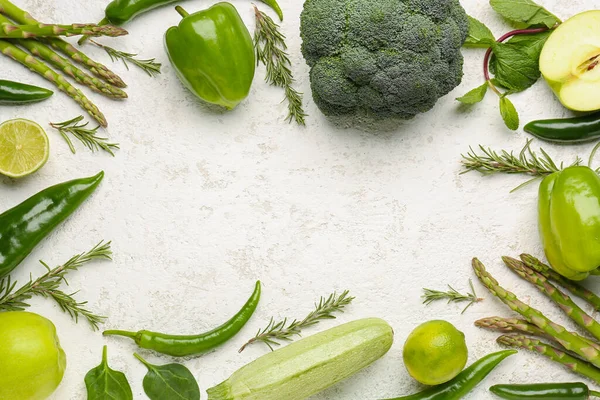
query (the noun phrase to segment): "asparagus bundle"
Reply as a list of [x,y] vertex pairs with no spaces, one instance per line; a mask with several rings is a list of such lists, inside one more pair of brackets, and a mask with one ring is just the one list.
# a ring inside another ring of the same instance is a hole
[[[59,38],[43,38],[44,43],[61,52],[71,59],[83,65],[87,68],[95,75],[103,79],[107,82],[117,87],[123,88],[127,86],[122,79],[103,65],[94,61],[88,57],[69,43]],[[27,12],[19,8],[8,0],[0,0],[0,14],[4,14],[12,20],[20,24],[37,24],[40,22],[35,19]]]
[[71,97],[95,119],[106,128],[107,124],[105,117],[91,101],[79,90],[74,87],[62,76],[55,72],[46,65],[20,49],[8,41],[0,40],[0,52],[18,62],[46,79],[56,85],[58,89],[62,91]]
[[7,39],[15,39],[22,38],[24,39],[42,37],[71,36],[85,35],[90,36],[109,36],[113,37],[126,35],[127,31],[119,27],[108,25],[100,26],[92,24],[53,25],[36,23],[38,24],[17,25],[10,23],[0,23],[0,38]]

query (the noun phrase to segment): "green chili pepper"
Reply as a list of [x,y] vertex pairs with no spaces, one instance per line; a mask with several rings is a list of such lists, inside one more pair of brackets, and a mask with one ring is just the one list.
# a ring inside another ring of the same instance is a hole
[[553,119],[533,121],[524,126],[524,130],[540,139],[552,142],[565,143],[577,143],[597,140],[600,136],[600,113],[595,113],[584,116],[565,119]]
[[0,80],[0,104],[27,103],[44,100],[53,95],[53,91],[39,87],[11,81],[4,80]]
[[554,270],[569,279],[576,280],[583,280],[594,270],[600,266],[600,177],[591,168],[581,166],[567,168],[546,177],[540,185],[538,208],[539,228],[546,256]]
[[502,360],[518,352],[515,350],[505,350],[490,354],[480,359],[464,370],[452,380],[440,385],[431,387],[421,392],[410,395],[387,400],[459,400],[477,386]]
[[232,109],[248,96],[254,76],[256,63],[253,41],[243,21],[234,6],[229,3],[220,2],[205,10],[190,15],[180,7],[175,8],[184,17],[178,27],[174,26],[168,29],[165,35],[165,42],[169,58],[178,76],[187,88],[204,101]]
[[200,354],[208,351],[224,343],[237,334],[252,316],[257,306],[260,299],[261,287],[260,281],[257,280],[254,291],[240,311],[229,320],[222,325],[208,332],[197,335],[171,335],[144,330],[134,332],[119,330],[108,330],[103,332],[103,335],[114,335],[127,337],[133,339],[139,347],[156,351],[156,352],[176,357],[190,356]]
[[0,215],[0,278],[4,277],[17,267],[39,242],[43,239],[57,226],[69,216],[92,194],[103,178],[105,173],[101,172],[92,177],[69,181],[48,188],[34,195],[20,204],[8,210]]
[[552,400],[588,400],[591,396],[600,397],[600,393],[589,389],[584,383],[578,382],[574,383],[551,383],[533,384],[511,385],[493,385],[489,390],[496,395],[501,398],[509,400],[523,400],[527,399]]

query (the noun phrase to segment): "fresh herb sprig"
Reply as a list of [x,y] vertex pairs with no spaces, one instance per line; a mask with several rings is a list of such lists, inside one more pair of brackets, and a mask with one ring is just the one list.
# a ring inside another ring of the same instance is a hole
[[501,36],[497,41],[489,28],[475,18],[469,17],[469,33],[464,47],[486,48],[483,68],[485,83],[457,99],[464,104],[472,105],[482,101],[489,89],[499,96],[500,100],[499,105],[502,118],[508,128],[512,130],[518,129],[520,122],[518,113],[513,103],[508,99],[508,95],[526,90],[539,80],[541,76],[539,65],[539,60],[542,49],[552,30],[561,23],[560,19],[541,6],[530,0],[521,0],[517,2],[510,0],[491,0],[490,4],[495,11],[512,23],[525,24],[527,29],[514,30]]
[[10,276],[0,280],[0,311],[20,311],[30,307],[28,301],[34,296],[40,296],[53,299],[63,311],[68,313],[77,323],[80,315],[86,319],[94,330],[98,330],[98,325],[104,321],[105,317],[97,315],[85,307],[87,302],[77,301],[74,296],[78,292],[68,293],[58,289],[62,282],[68,284],[66,277],[69,272],[74,271],[94,260],[101,259],[111,260],[112,254],[110,246],[111,242],[100,242],[89,251],[74,256],[61,266],[50,268],[44,261],[39,262],[47,269],[46,273],[35,280],[31,277],[28,283],[16,289],[17,281],[12,282]]
[[110,57],[113,62],[121,59],[128,71],[129,69],[129,63],[130,63],[138,67],[148,74],[151,78],[161,73],[161,64],[155,61],[155,58],[149,59],[144,59],[140,60],[136,58],[138,54],[124,52],[113,48],[108,46],[103,45],[93,40],[89,40],[94,44],[99,47],[105,50]]
[[94,128],[87,128],[89,121],[83,124],[79,124],[84,118],[83,116],[79,116],[70,120],[58,123],[49,123],[52,127],[58,130],[69,146],[72,153],[75,154],[76,150],[72,141],[69,136],[70,134],[81,142],[93,152],[100,149],[104,150],[114,157],[115,155],[113,150],[119,149],[119,144],[107,142],[108,138],[97,136],[97,132],[100,127],[99,125]]
[[298,92],[293,86],[294,80],[291,70],[291,62],[287,53],[287,46],[285,42],[285,36],[281,33],[279,25],[269,16],[254,6],[255,13],[256,27],[254,35],[254,43],[257,59],[257,63],[261,62],[265,65],[267,72],[265,79],[271,85],[284,88],[285,92],[285,97],[288,103],[288,115],[285,120],[289,122],[295,121],[298,125],[305,125],[305,118],[307,115],[303,109],[302,100],[302,93]]
[[476,293],[471,279],[469,279],[469,285],[471,289],[466,295],[462,294],[452,287],[453,286],[448,285],[449,290],[445,292],[441,291],[424,288],[424,293],[422,297],[423,301],[423,304],[429,305],[431,303],[435,301],[442,300],[448,300],[448,304],[452,302],[469,302],[469,304],[462,310],[461,315],[470,307],[474,304],[483,300],[483,298],[479,298]]
[[340,312],[355,299],[349,296],[349,291],[347,290],[338,295],[334,293],[327,298],[321,297],[319,304],[315,304],[315,309],[302,320],[294,320],[288,324],[287,318],[276,323],[273,317],[266,328],[258,331],[255,337],[251,339],[240,348],[239,352],[241,352],[248,346],[254,343],[261,342],[265,344],[272,350],[274,350],[273,346],[279,346],[281,341],[292,341],[294,336],[301,336],[301,330],[317,324],[320,320],[335,319],[333,313]]

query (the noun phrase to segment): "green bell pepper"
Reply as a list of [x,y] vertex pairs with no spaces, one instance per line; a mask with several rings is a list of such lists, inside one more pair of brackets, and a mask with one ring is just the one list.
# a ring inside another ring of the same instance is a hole
[[572,280],[583,280],[594,270],[600,266],[600,177],[591,168],[580,166],[567,168],[546,177],[540,185],[538,209],[539,215],[539,227],[546,256],[552,267],[560,274]]
[[190,15],[180,7],[175,8],[184,18],[177,27],[172,27],[167,30],[165,40],[168,56],[179,78],[186,87],[204,101],[231,109],[235,108],[249,93],[254,76],[256,63],[253,42],[249,32],[234,6],[229,3],[221,2],[205,10]]

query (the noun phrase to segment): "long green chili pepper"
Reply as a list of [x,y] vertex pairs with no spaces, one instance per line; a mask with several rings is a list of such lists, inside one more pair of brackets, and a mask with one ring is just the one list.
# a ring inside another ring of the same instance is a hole
[[[139,15],[161,6],[164,6],[179,1],[177,0],[114,0],[105,8],[105,18],[97,25],[104,25],[108,24],[120,26],[126,23]],[[273,9],[281,20],[283,20],[283,13],[277,1],[278,0],[260,0]],[[83,44],[88,37],[83,36],[79,41],[78,44]]]
[[459,400],[477,386],[502,360],[518,352],[515,350],[504,350],[483,357],[464,370],[452,380],[440,385],[431,387],[421,392],[411,395],[389,399],[387,400]]
[[600,392],[590,390],[586,384],[579,382],[573,383],[552,383],[530,384],[504,384],[491,386],[489,390],[497,396],[503,399],[510,400],[524,400],[528,399],[549,400],[588,400],[591,396],[600,397]]
[[551,142],[564,143],[579,143],[597,140],[600,136],[600,113],[595,113],[584,116],[565,119],[553,119],[532,121],[524,127],[525,131],[540,139]]
[[20,204],[0,214],[0,278],[4,277],[17,267],[39,242],[43,239],[56,227],[76,210],[95,190],[103,178],[105,172],[101,172],[94,176],[65,182],[48,188],[34,195]]
[[103,332],[103,335],[114,335],[127,337],[133,339],[139,347],[156,351],[156,352],[176,357],[196,355],[206,352],[224,343],[237,334],[248,321],[254,312],[260,299],[261,289],[260,281],[257,280],[254,291],[240,311],[229,320],[220,326],[208,332],[197,335],[171,335],[144,330],[134,332],[119,330],[108,330]]
[[0,104],[12,104],[36,102],[49,98],[53,93],[52,91],[44,88],[6,80],[0,80]]

